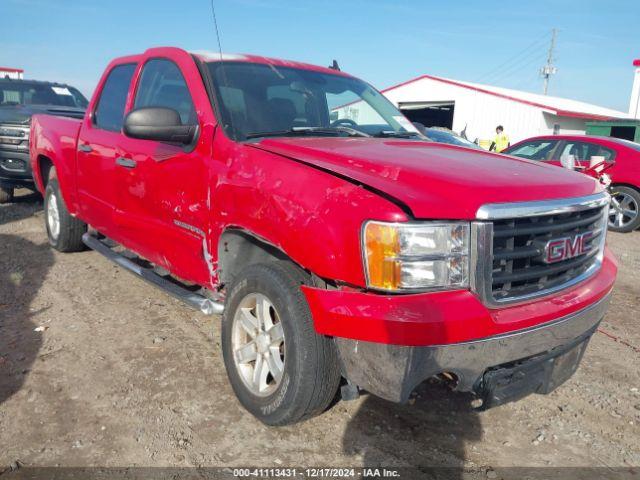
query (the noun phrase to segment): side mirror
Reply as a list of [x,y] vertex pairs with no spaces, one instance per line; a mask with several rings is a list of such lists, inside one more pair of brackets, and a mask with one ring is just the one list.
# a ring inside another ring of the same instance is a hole
[[167,142],[188,144],[192,142],[195,136],[197,129],[197,125],[182,125],[179,113],[174,109],[162,107],[145,107],[131,110],[126,116],[124,122],[123,131],[126,136],[134,138]]

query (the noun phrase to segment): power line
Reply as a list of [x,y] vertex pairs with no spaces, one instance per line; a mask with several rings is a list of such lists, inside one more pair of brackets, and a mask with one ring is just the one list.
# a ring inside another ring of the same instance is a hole
[[527,76],[522,77],[519,82],[515,83],[513,88],[520,90],[534,90],[537,88],[537,84],[539,80],[539,74],[536,70],[535,75],[532,74]]
[[548,33],[543,36],[537,39],[526,47],[496,67],[487,72],[479,77],[476,81],[481,81],[491,77],[515,61],[519,60],[523,56],[536,47],[542,46],[542,44],[546,42],[549,35]]
[[521,55],[518,59],[512,62],[507,66],[494,73],[492,76],[488,77],[485,81],[495,82],[496,80],[501,79],[509,75],[513,71],[519,69],[520,65],[527,64],[533,59],[539,59],[536,61],[541,61],[546,53],[541,50],[534,50],[525,55]]
[[538,52],[537,54],[528,56],[528,57],[522,59],[522,61],[518,63],[513,65],[497,76],[491,81],[494,83],[499,82],[511,77],[515,74],[521,72],[525,68],[532,68],[542,60],[544,59],[544,53]]

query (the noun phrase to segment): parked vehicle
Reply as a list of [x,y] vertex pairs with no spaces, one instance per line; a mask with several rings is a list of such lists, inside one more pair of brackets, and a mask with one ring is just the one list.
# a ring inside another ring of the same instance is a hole
[[433,141],[440,143],[450,144],[469,148],[478,149],[482,148],[478,144],[474,143],[450,130],[441,128],[431,127],[429,128],[425,128],[423,134]]
[[82,118],[88,101],[77,89],[65,84],[28,80],[0,79],[0,204],[12,201],[14,188],[19,187],[34,188],[29,157],[29,126],[32,115],[36,113],[46,113],[77,118]]
[[[578,170],[584,174],[590,176],[595,179],[603,186],[608,189],[611,184],[611,178],[607,172],[614,164],[612,163],[608,163],[605,161],[597,161],[597,160],[593,162],[592,161],[589,167]],[[575,165],[571,170],[576,170]]]
[[[32,164],[37,185],[45,196],[46,226],[50,244],[63,253],[83,249],[83,243],[204,313],[222,313],[222,351],[229,379],[242,405],[263,422],[275,426],[299,421],[325,410],[340,387],[344,398],[352,398],[361,388],[392,401],[406,401],[416,385],[439,373],[453,379],[457,390],[476,392],[486,409],[531,393],[548,393],[569,378],[577,368],[588,341],[605,313],[618,267],[605,245],[607,196],[602,187],[583,175],[505,156],[421,140],[409,122],[387,99],[366,83],[338,70],[257,56],[190,53],[174,48],[158,48],[115,60],[106,69],[82,121],[36,114],[31,127]],[[336,108],[350,116],[329,121]]]
[[591,163],[605,162],[607,166],[606,173],[610,178],[611,207],[609,213],[609,229],[620,232],[630,232],[640,227],[640,144],[618,138],[580,135],[557,135],[535,137],[516,143],[502,153],[532,160],[540,161],[560,166],[569,162],[579,171],[589,168]]

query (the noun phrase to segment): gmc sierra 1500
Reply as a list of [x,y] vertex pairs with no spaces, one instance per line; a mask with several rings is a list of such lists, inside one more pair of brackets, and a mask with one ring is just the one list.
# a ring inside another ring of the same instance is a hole
[[355,395],[359,387],[393,401],[405,401],[417,384],[438,373],[454,379],[459,390],[476,392],[486,408],[533,393],[547,393],[571,376],[605,311],[616,274],[616,263],[605,244],[608,197],[595,180],[577,173],[501,155],[426,141],[390,102],[368,84],[337,70],[255,56],[190,53],[174,48],[158,48],[115,60],[107,67],[82,121],[36,114],[31,126],[31,158],[37,186],[45,195],[46,226],[51,246],[65,252],[83,249],[83,243],[204,313],[222,313],[222,352],[230,381],[241,403],[261,421],[274,426],[294,422],[323,411],[335,396],[342,381],[342,394]]

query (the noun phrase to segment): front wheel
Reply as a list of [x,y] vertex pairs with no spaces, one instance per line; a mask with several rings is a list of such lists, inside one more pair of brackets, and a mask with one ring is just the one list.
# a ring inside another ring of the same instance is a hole
[[314,329],[310,310],[300,287],[306,280],[306,274],[295,266],[282,262],[251,265],[238,275],[228,293],[222,324],[222,346],[225,365],[233,389],[241,404],[251,413],[264,423],[270,425],[286,425],[306,419],[323,411],[335,396],[341,376],[336,348],[332,339],[317,334]]
[[615,186],[611,188],[611,201],[609,213],[609,229],[613,231],[625,233],[633,231],[640,226],[640,192],[630,187],[619,186]]

